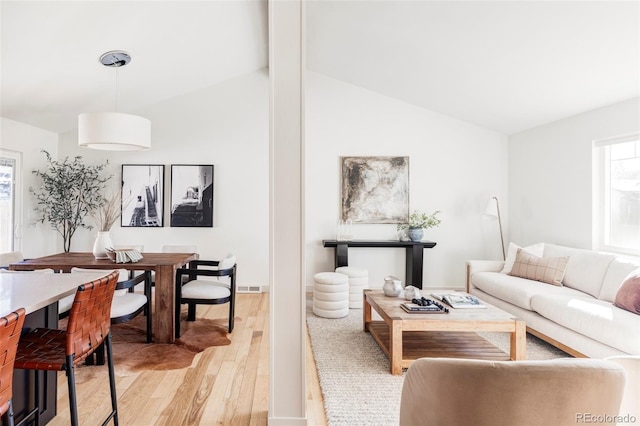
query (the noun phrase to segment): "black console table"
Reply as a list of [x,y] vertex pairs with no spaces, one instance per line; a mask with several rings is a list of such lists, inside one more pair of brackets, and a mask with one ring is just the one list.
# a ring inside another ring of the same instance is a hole
[[418,288],[422,289],[423,261],[423,250],[426,248],[432,248],[436,246],[436,242],[425,241],[415,242],[410,241],[388,240],[377,241],[371,240],[352,240],[348,241],[328,240],[323,240],[323,247],[335,247],[335,267],[348,266],[348,248],[353,247],[376,248],[406,248],[406,271],[405,282]]

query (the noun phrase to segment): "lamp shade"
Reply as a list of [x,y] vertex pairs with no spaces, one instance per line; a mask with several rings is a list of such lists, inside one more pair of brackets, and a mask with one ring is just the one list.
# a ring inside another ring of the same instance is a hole
[[150,148],[151,124],[150,120],[139,116],[127,114],[110,112],[104,113],[84,113],[79,115],[78,122],[78,145],[85,147],[102,150],[123,151],[145,150]]
[[488,220],[497,220],[498,218],[498,208],[497,199],[496,197],[492,197],[488,202],[482,215],[482,218]]

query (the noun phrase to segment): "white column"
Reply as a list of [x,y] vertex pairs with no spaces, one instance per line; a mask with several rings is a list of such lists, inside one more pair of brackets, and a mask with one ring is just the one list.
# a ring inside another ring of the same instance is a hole
[[306,425],[305,348],[305,289],[302,284],[304,275],[303,230],[303,91],[303,0],[270,0],[269,6],[270,134],[270,356],[270,374],[269,425]]

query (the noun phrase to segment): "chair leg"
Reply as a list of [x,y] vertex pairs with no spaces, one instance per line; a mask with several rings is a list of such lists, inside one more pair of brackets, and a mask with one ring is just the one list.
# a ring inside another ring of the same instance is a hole
[[6,412],[2,415],[2,424],[5,425],[10,426],[14,426],[14,415],[12,406],[12,402],[11,398],[8,402],[8,408]]
[[196,304],[193,303],[189,303],[188,306],[188,310],[187,321],[195,321],[196,319]]
[[97,349],[93,352],[91,356],[95,355],[96,361],[95,365],[104,365],[105,363],[105,348],[104,341],[103,343],[99,345]]
[[69,354],[66,358],[66,372],[68,384],[69,403],[70,409],[70,421],[72,426],[78,426],[79,422],[78,420],[77,401],[75,382],[74,364],[73,363],[74,356]]
[[[117,394],[116,390],[115,375],[112,352],[112,344],[111,333],[109,332],[106,337],[105,341],[108,360],[109,381],[110,387],[111,399],[112,407],[112,411],[111,415],[113,416],[114,424],[116,426],[118,426]],[[106,423],[110,419],[107,419]]]
[[181,330],[180,331],[181,313],[181,287],[178,280],[176,278],[175,293],[175,317],[174,338],[176,339],[180,338],[180,334]]
[[151,309],[149,309],[146,318],[147,338],[147,343],[151,343],[152,341],[152,318]]

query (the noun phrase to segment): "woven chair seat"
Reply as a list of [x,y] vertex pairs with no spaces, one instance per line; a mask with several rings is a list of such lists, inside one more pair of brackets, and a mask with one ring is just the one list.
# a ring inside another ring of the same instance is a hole
[[[66,353],[65,349],[66,341],[66,330],[61,330],[41,328],[33,330],[22,337],[19,342],[18,356],[16,357],[15,368],[36,370],[63,371],[66,367]],[[77,364],[75,358],[73,364]]]

